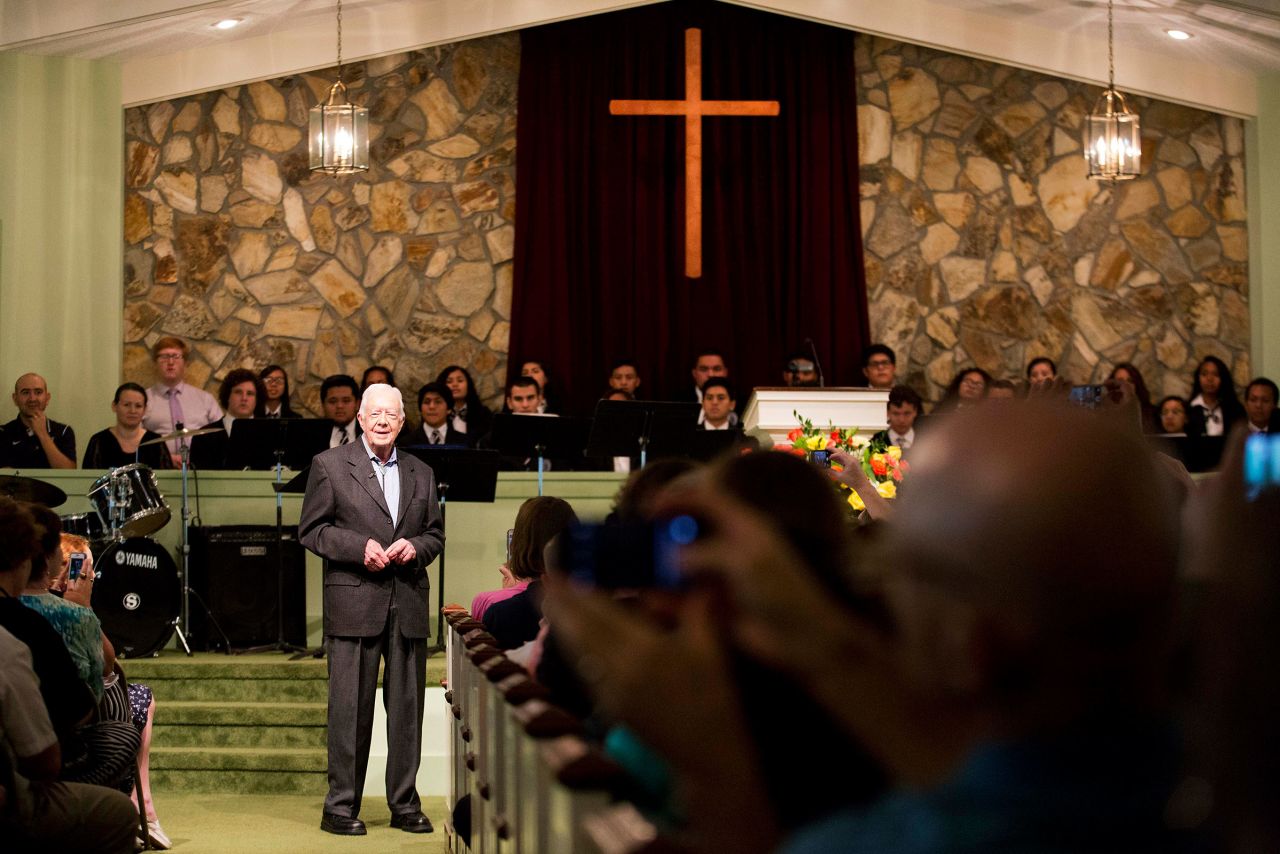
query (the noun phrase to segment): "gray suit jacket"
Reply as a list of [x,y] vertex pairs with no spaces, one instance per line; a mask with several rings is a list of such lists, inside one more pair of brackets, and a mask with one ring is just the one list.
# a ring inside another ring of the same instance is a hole
[[[391,604],[394,600],[402,633],[409,638],[429,638],[429,581],[425,567],[442,552],[444,537],[433,474],[428,466],[410,454],[399,454],[400,500],[395,527],[362,441],[323,451],[313,459],[298,527],[302,545],[324,559],[324,632],[325,636],[372,637],[382,633]],[[379,572],[368,571],[363,564],[365,545],[370,537],[385,547],[402,537],[412,542],[418,558],[410,564],[392,565]]]

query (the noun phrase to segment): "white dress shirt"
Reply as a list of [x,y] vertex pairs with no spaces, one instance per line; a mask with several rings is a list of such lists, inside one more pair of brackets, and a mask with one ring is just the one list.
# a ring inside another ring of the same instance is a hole
[[[340,427],[335,424],[332,429],[331,438],[329,447],[333,448],[356,441],[356,436],[355,429],[357,421],[353,418],[345,427]],[[343,439],[344,433],[346,437],[345,442]]]
[[905,434],[899,434],[890,429],[888,433],[890,444],[898,446],[901,450],[906,451],[911,447],[914,442],[915,437],[914,426]]

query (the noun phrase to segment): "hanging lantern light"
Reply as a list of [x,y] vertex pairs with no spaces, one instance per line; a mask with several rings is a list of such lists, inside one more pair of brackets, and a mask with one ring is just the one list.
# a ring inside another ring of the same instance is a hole
[[1088,167],[1088,178],[1115,181],[1135,178],[1140,173],[1141,157],[1140,123],[1137,114],[1130,111],[1124,97],[1115,87],[1113,20],[1113,0],[1108,0],[1108,33],[1109,85],[1099,98],[1086,121],[1084,139],[1084,152]]
[[368,170],[368,110],[348,101],[346,87],[342,79],[342,2],[337,0],[337,80],[330,89],[327,100],[311,109],[309,115],[309,143],[310,167],[312,171],[338,175]]

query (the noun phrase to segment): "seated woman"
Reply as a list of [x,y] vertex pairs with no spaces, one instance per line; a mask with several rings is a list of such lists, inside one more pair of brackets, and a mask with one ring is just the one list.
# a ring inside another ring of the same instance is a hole
[[563,414],[556,386],[552,384],[544,369],[542,361],[537,360],[526,360],[521,367],[521,376],[532,378],[539,383],[542,399],[537,411],[542,413]]
[[1046,385],[1054,380],[1057,376],[1056,365],[1053,360],[1044,356],[1034,358],[1028,363],[1026,372],[1028,387],[1033,388]]
[[934,415],[955,410],[971,408],[984,400],[991,382],[991,377],[986,371],[976,367],[959,370],[945,391],[944,395],[933,411]]
[[1156,433],[1160,432],[1156,407],[1152,404],[1150,392],[1141,373],[1136,366],[1131,363],[1125,362],[1116,365],[1111,372],[1108,379],[1128,382],[1133,386],[1135,397],[1138,403],[1141,414],[1142,429],[1144,433]]
[[469,372],[463,366],[451,365],[443,369],[434,382],[442,383],[449,389],[452,420],[455,429],[466,434],[470,443],[474,445],[480,438],[488,434],[492,426],[493,414],[480,400]]
[[[560,498],[541,496],[524,501],[517,515],[512,533],[510,571],[514,583],[511,588],[479,594],[472,606],[472,615],[481,621],[503,649],[514,649],[534,639],[540,630],[542,592],[540,579],[545,572],[543,552],[548,542],[578,520],[569,504]],[[480,605],[480,616],[475,610]]]
[[1244,408],[1239,400],[1230,370],[1222,360],[1214,356],[1206,356],[1200,363],[1193,377],[1193,385],[1188,408],[1188,420],[1186,432],[1190,436],[1227,436],[1233,424],[1245,416]]
[[290,393],[289,378],[283,367],[273,364],[264,368],[258,375],[263,393],[255,407],[254,418],[297,418],[302,417],[292,409],[290,402]]
[[172,467],[171,458],[163,442],[145,446],[141,443],[160,438],[157,434],[142,427],[148,399],[146,390],[137,383],[128,382],[117,387],[111,407],[116,419],[116,424],[90,436],[83,459],[83,468],[87,470],[115,468],[136,463],[143,463],[155,469]]
[[[123,681],[123,674],[117,666],[114,679],[108,678],[99,710],[102,720],[129,722],[138,731],[141,743],[137,756],[138,775],[130,793],[136,807],[141,796],[153,849],[168,849],[172,845],[160,824],[154,806],[149,779],[149,757],[152,738],[152,726],[156,706],[152,690],[144,684]],[[94,574],[92,553],[88,541],[77,535],[63,533],[60,539],[62,561],[60,572],[50,580],[50,590],[60,592],[65,599],[89,607]],[[78,580],[70,580],[69,573],[71,556],[76,553],[86,554],[86,559]]]
[[191,464],[193,468],[207,470],[225,469],[233,463],[228,458],[232,425],[237,418],[253,419],[257,401],[265,395],[261,381],[253,372],[246,369],[236,369],[229,372],[222,382],[219,393],[219,400],[225,414],[221,419],[204,425],[204,428],[220,427],[222,431],[193,437],[191,447]]

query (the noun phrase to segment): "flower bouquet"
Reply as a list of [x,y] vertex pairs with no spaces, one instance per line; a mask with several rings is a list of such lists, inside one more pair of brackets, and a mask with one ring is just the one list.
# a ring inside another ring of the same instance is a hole
[[[792,412],[801,424],[786,436],[792,444],[781,446],[782,450],[811,460],[815,451],[827,452],[842,451],[854,457],[879,495],[886,499],[895,499],[899,484],[909,470],[909,464],[901,458],[901,448],[887,443],[884,438],[864,439],[858,436],[858,429],[839,428],[829,425],[825,431],[815,427],[812,421]],[[849,490],[848,502],[855,511],[864,511],[865,505],[861,497],[842,481],[841,488]],[[833,463],[831,467],[838,472],[843,469],[839,463]]]

